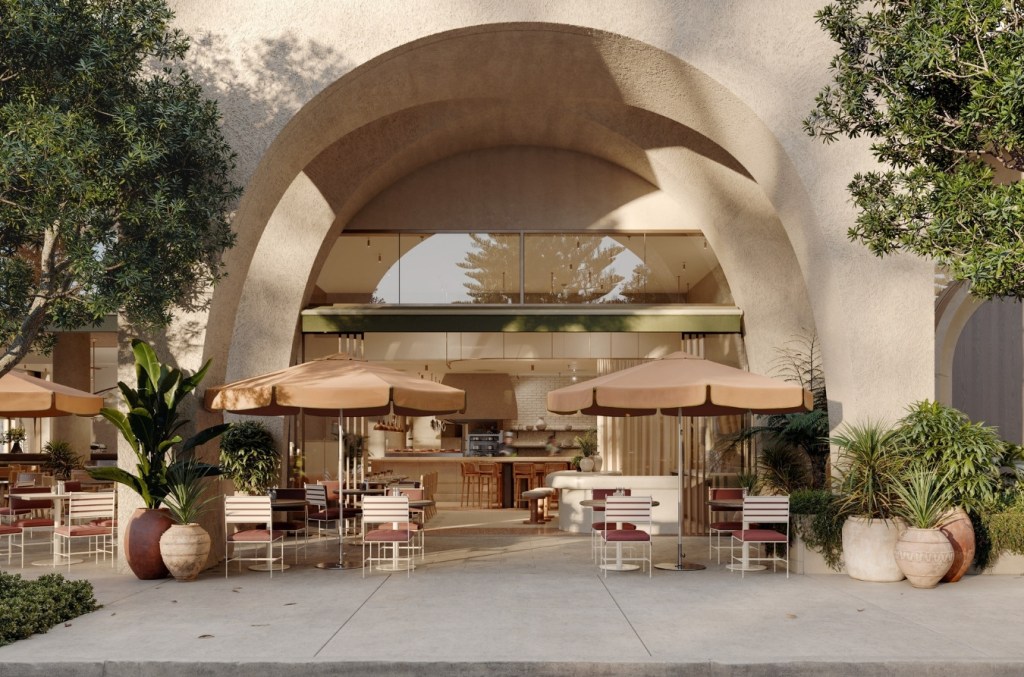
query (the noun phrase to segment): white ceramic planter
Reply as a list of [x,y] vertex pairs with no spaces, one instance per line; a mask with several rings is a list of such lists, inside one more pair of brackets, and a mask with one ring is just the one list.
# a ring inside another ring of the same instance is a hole
[[859,517],[851,517],[845,521],[842,532],[844,560],[847,572],[852,578],[872,582],[895,582],[903,580],[904,576],[896,561],[895,554],[896,543],[905,528],[901,521],[893,520],[870,520]]
[[894,552],[895,558],[899,567],[913,586],[919,588],[934,588],[949,569],[954,557],[954,548],[944,533],[938,529],[921,529],[910,527],[898,539]]
[[160,537],[160,554],[165,565],[176,580],[185,581],[195,580],[206,564],[211,548],[211,539],[208,533],[198,524],[193,523],[184,525],[173,525]]

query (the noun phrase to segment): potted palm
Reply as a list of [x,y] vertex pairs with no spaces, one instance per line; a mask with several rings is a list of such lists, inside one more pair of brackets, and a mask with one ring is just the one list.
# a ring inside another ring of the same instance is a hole
[[[160,556],[159,539],[173,523],[169,514],[161,508],[170,490],[169,474],[173,476],[179,464],[191,463],[194,449],[220,435],[229,425],[223,424],[209,427],[184,440],[179,432],[189,422],[179,416],[178,408],[195,390],[207,372],[209,361],[196,373],[189,375],[178,369],[160,363],[152,347],[137,338],[131,344],[135,359],[136,387],[132,388],[123,382],[118,383],[128,413],[109,408],[101,409],[101,415],[115,426],[136,456],[136,473],[114,467],[93,468],[88,471],[93,478],[116,482],[125,485],[142,498],[144,506],[135,511],[125,527],[124,553],[129,566],[137,577],[144,580],[164,578],[169,573]],[[195,462],[197,468],[208,475],[220,474],[217,466]]]
[[934,472],[927,472],[919,469],[911,473],[904,484],[897,481],[894,485],[894,491],[899,500],[894,505],[893,512],[905,520],[908,527],[899,537],[894,552],[897,564],[914,588],[934,588],[949,569],[954,557],[954,549],[949,540],[939,527],[951,503],[949,491]]
[[12,427],[7,430],[4,435],[4,440],[11,445],[10,453],[21,453],[22,451],[21,442],[25,441],[26,437],[26,432],[24,428],[20,427]]
[[900,449],[895,443],[893,431],[881,424],[870,423],[847,425],[831,438],[831,443],[839,448],[837,463],[840,490],[839,509],[848,516],[843,524],[842,533],[843,554],[847,572],[853,579],[876,582],[893,582],[902,580],[904,575],[895,561],[895,545],[904,527],[901,520],[895,519],[894,508],[897,498],[894,488],[903,459]]
[[238,494],[265,495],[269,489],[278,485],[280,480],[280,459],[272,435],[261,421],[249,420],[233,424],[223,435],[220,442],[220,464],[224,476],[232,480]]
[[51,440],[44,445],[43,450],[45,457],[41,464],[44,471],[52,474],[55,480],[66,481],[70,479],[72,471],[83,467],[82,460],[67,441],[61,440]]
[[580,471],[585,472],[590,472],[595,470],[596,462],[593,457],[596,455],[598,444],[596,430],[590,429],[575,437],[575,441],[580,450],[579,459],[576,464]]
[[211,547],[211,539],[208,533],[198,522],[199,517],[206,511],[215,496],[206,496],[209,488],[207,481],[208,473],[202,464],[190,458],[172,466],[168,471],[168,492],[165,503],[175,523],[161,535],[159,543],[162,561],[175,579],[181,581],[194,581],[207,563]]

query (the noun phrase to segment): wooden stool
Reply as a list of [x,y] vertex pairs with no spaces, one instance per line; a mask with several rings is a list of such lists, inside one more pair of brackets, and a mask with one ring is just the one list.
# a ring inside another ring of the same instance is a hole
[[[527,500],[522,492],[529,491],[537,486],[534,475],[534,463],[516,462],[513,465],[513,491],[521,496],[516,503],[516,507],[522,507],[526,504]],[[524,482],[526,486],[521,486]]]
[[[467,461],[461,462],[462,483],[460,505],[464,507],[471,507],[479,504],[480,488],[480,474],[476,463]],[[476,502],[473,501],[474,492],[476,496]]]
[[[546,499],[553,494],[554,490],[550,488],[538,488],[523,492],[521,496],[529,502],[530,510],[530,518],[522,523],[526,524],[544,524],[548,519],[546,507]],[[544,501],[544,513],[541,512],[541,501]]]
[[[479,494],[481,506],[489,508],[500,508],[503,506],[502,493],[502,478],[501,469],[498,463],[494,462],[482,462],[477,464],[477,468],[479,475]],[[487,502],[483,503],[483,494],[487,494]]]

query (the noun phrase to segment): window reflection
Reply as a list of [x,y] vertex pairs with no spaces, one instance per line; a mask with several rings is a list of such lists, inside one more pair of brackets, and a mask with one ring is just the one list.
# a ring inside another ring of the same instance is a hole
[[317,281],[325,302],[408,304],[666,304],[687,303],[691,290],[712,277],[719,263],[700,234],[490,233],[442,233],[434,234],[343,234]]

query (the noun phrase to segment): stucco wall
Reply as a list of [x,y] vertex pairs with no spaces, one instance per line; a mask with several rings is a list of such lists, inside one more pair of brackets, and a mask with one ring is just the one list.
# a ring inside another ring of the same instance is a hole
[[536,143],[587,153],[622,166],[697,211],[726,272],[736,303],[745,309],[750,368],[766,372],[775,348],[797,331],[816,328],[822,343],[834,418],[892,417],[906,402],[933,394],[931,267],[928,263],[899,256],[879,260],[845,238],[853,216],[844,187],[854,172],[872,165],[866,143],[839,142],[827,148],[803,135],[800,122],[827,76],[827,61],[834,49],[812,19],[821,2],[529,2],[406,3],[393,0],[339,3],[262,1],[217,3],[173,2],[179,27],[198,39],[191,57],[210,95],[221,101],[227,137],[239,154],[239,180],[247,187],[235,220],[240,242],[228,258],[232,275],[216,290],[202,354],[215,360],[210,382],[286,365],[294,351],[294,322],[335,233],[385,189],[420,168],[462,152],[499,145]]

